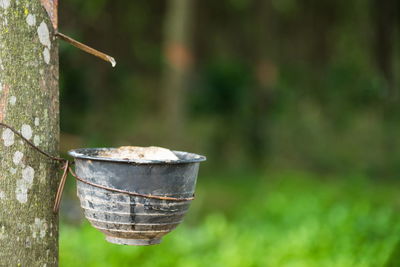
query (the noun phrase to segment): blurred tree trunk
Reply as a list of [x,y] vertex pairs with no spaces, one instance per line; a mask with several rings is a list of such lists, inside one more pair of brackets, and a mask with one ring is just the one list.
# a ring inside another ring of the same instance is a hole
[[253,159],[256,164],[262,164],[265,157],[269,149],[269,136],[268,128],[271,119],[268,115],[273,103],[273,97],[274,89],[277,77],[277,67],[274,61],[275,60],[271,55],[275,53],[276,35],[274,35],[275,31],[274,24],[275,22],[274,11],[269,1],[261,0],[255,1],[256,26],[257,30],[256,39],[253,43],[255,46],[253,50],[253,60],[256,83],[253,96],[252,112],[250,120],[250,154],[254,157]]
[[399,92],[395,85],[394,60],[394,50],[396,25],[399,5],[397,0],[392,0],[382,1],[374,0],[372,6],[372,12],[374,20],[375,29],[374,44],[374,56],[377,67],[383,78],[385,79],[387,91],[385,97],[383,105],[384,139],[385,161],[388,166],[387,170],[389,175],[397,172],[399,164],[397,154],[396,141],[398,133],[399,107]]
[[192,61],[190,34],[192,14],[194,4],[194,0],[169,0],[168,3],[165,21],[164,36],[165,40],[164,45],[164,57],[165,63],[163,73],[163,79],[161,99],[160,98],[161,106],[162,118],[164,138],[167,144],[173,144],[182,143],[184,129],[185,113],[185,98],[188,78]]
[[380,72],[381,72],[387,83],[388,89],[387,98],[390,102],[398,98],[398,93],[395,88],[394,63],[394,54],[395,32],[399,6],[398,0],[388,0],[384,1],[374,0],[372,7],[373,11],[373,15],[375,22],[375,42],[374,46],[376,63]]
[[[54,155],[58,154],[59,128],[58,69],[58,48],[51,22],[40,0],[26,1],[19,1],[1,0],[0,8],[0,121],[12,126],[21,132],[23,136],[29,139],[42,149]],[[52,208],[57,185],[58,172],[55,163],[37,152],[23,142],[8,129],[0,128],[0,153],[1,157],[0,166],[0,266],[58,266],[58,216],[53,213]]]

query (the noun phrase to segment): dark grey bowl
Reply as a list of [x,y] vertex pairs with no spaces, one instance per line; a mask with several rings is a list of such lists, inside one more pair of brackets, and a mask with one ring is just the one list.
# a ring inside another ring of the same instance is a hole
[[[105,233],[107,241],[118,244],[135,245],[150,245],[160,243],[161,237],[173,230],[181,222],[189,207],[191,200],[163,200],[131,195],[97,187],[77,180],[77,192],[86,217],[94,227]],[[205,161],[206,157],[190,153],[177,151],[173,151],[180,160],[174,161],[128,160],[99,157],[99,152],[115,148],[85,148],[68,151],[68,154],[75,158],[75,168],[77,176],[86,181],[110,188],[140,194],[178,198],[191,198],[194,194],[200,162]]]

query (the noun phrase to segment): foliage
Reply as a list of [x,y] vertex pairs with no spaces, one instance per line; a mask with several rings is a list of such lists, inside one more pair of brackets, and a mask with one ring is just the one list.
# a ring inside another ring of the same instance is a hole
[[269,164],[273,167],[288,166],[295,168],[340,173],[356,170],[381,177],[398,177],[400,154],[393,148],[398,146],[400,108],[397,89],[399,64],[398,39],[395,34],[399,24],[390,11],[395,0],[382,1],[334,1],[256,0],[196,1],[191,19],[192,27],[186,38],[193,40],[190,56],[193,60],[189,84],[180,100],[182,124],[179,142],[169,143],[160,129],[166,97],[163,93],[163,63],[165,59],[163,48],[165,15],[170,1],[135,1],[75,0],[71,2],[60,2],[60,18],[63,31],[116,57],[118,63],[115,69],[65,44],[61,44],[61,128],[63,132],[81,137],[81,142],[66,146],[162,145],[181,150],[194,151],[205,154],[217,166],[241,166]]
[[398,266],[400,259],[400,231],[399,222],[398,182],[377,183],[364,177],[355,176],[333,177],[316,177],[308,173],[288,172],[254,174],[250,172],[233,174],[214,175],[205,181],[201,178],[198,190],[198,197],[191,208],[186,221],[173,232],[166,236],[160,245],[145,247],[135,247],[112,245],[103,240],[103,235],[85,223],[78,227],[65,224],[61,225],[60,265],[65,267],[70,266],[178,266],[330,266]]
[[[200,181],[198,196],[185,222],[159,245],[148,247],[124,247],[105,243],[102,235],[85,223],[79,227],[64,224],[61,228],[61,266],[208,266],[396,266],[400,257],[397,188],[398,182],[382,178],[397,177],[400,170],[399,127],[400,109],[397,89],[399,64],[398,39],[399,20],[392,15],[390,4],[396,0],[383,1],[255,0],[197,1],[191,17],[192,28],[187,38],[193,40],[189,54],[192,61],[188,86],[173,104],[180,105],[181,137],[174,143],[166,143],[161,127],[167,99],[163,93],[163,66],[166,56],[163,49],[165,16],[171,1],[61,1],[61,24],[66,32],[116,57],[118,62],[115,70],[67,45],[61,45],[61,126],[65,148],[83,146],[158,145],[205,154],[209,159],[201,168],[208,173]],[[237,171],[244,168],[282,170],[278,173],[258,174]],[[307,173],[281,172],[288,169],[306,170]],[[215,176],[216,169],[223,172]]]

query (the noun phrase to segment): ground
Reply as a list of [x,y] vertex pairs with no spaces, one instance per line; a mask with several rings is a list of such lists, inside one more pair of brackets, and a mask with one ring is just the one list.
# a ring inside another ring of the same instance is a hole
[[166,237],[160,245],[145,247],[118,246],[104,241],[104,236],[85,222],[78,227],[65,224],[61,225],[60,266],[132,266],[136,264],[143,266],[279,266],[400,266],[400,228],[399,219],[400,199],[397,193],[400,183],[396,181],[384,181],[357,175],[344,175],[326,176],[294,171],[277,172],[269,171],[261,173],[211,174],[200,175],[196,199],[184,223]]

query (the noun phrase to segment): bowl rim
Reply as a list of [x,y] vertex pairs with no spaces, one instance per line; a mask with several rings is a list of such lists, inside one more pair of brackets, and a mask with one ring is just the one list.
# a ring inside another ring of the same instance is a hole
[[103,147],[99,148],[79,148],[70,150],[66,153],[76,159],[91,160],[109,162],[123,163],[134,164],[172,164],[193,163],[202,162],[206,160],[205,156],[193,153],[182,151],[171,150],[175,155],[176,153],[179,158],[179,154],[189,156],[189,159],[169,160],[154,160],[132,159],[120,159],[108,157],[101,157],[89,154],[89,152],[102,151],[113,149],[118,149],[114,147]]

